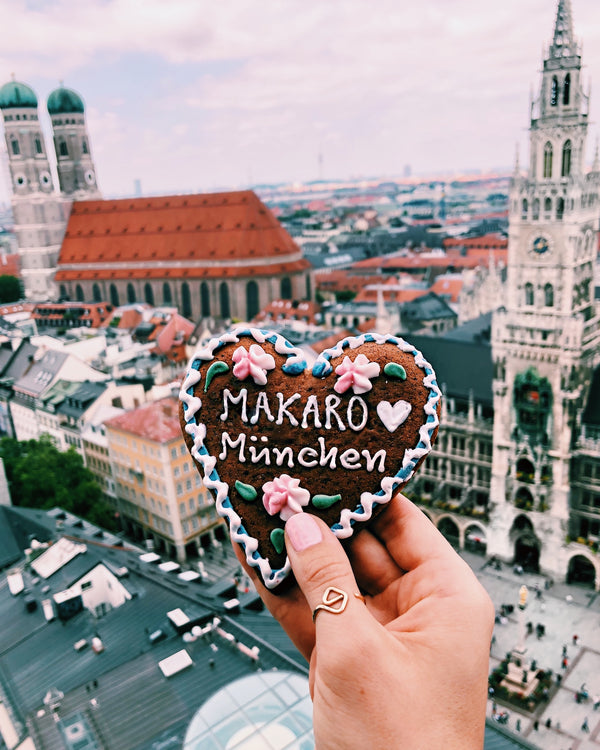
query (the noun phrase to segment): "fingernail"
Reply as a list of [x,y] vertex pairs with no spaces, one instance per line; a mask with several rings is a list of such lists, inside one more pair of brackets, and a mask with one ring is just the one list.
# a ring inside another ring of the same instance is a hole
[[293,547],[297,551],[302,551],[321,542],[322,538],[321,530],[313,516],[307,513],[297,513],[290,517],[286,523],[285,529]]

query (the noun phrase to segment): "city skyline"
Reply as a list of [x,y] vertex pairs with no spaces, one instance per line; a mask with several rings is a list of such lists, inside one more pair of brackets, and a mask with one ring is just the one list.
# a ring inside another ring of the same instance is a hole
[[[50,145],[46,97],[61,82],[83,96],[99,185],[106,197],[131,195],[138,179],[144,194],[211,191],[265,183],[402,176],[407,164],[417,176],[511,168],[518,144],[522,169],[526,166],[529,117],[528,88],[537,96],[544,48],[551,41],[557,0],[507,0],[502,6],[463,0],[439,0],[401,10],[389,0],[368,8],[357,0],[307,5],[296,0],[283,4],[271,0],[257,5],[239,0],[221,4],[176,0],[168,5],[152,0],[141,7],[132,0],[96,0],[80,5],[73,0],[14,2],[0,0],[0,12],[11,23],[0,50],[0,85],[14,78],[31,86],[39,98],[41,120]],[[575,36],[582,41],[585,87],[600,73],[600,20],[595,0],[571,0]],[[596,116],[600,107],[592,90],[589,143],[585,161],[590,162],[600,129]],[[0,177],[0,203],[8,203],[11,194],[4,168]]]

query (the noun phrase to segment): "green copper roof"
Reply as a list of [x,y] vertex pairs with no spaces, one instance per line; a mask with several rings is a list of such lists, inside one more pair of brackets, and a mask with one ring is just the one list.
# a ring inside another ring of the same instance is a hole
[[18,108],[23,107],[37,108],[38,104],[36,95],[30,87],[22,83],[16,81],[12,81],[3,85],[0,89],[0,109]]
[[53,91],[49,96],[47,102],[48,111],[50,115],[74,113],[84,113],[84,105],[80,96],[72,90],[62,87]]

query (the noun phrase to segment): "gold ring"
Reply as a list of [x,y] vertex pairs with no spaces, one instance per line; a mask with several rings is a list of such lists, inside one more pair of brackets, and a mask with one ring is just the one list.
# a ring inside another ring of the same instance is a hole
[[[319,611],[323,610],[334,614],[338,614],[344,611],[348,602],[348,594],[341,589],[331,586],[325,590],[322,598],[322,602],[316,606],[312,613],[312,620],[314,622]],[[360,600],[364,603],[366,602],[365,597],[359,593],[354,593],[354,597]]]

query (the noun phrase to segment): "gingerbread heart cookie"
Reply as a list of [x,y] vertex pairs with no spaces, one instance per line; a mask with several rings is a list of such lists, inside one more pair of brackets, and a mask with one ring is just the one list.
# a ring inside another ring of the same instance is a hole
[[217,510],[228,522],[232,538],[243,546],[248,563],[258,569],[267,588],[276,589],[292,572],[285,551],[283,527],[292,513],[310,512],[323,518],[339,538],[351,537],[356,525],[370,520],[406,484],[429,451],[438,431],[441,394],[431,365],[410,344],[397,337],[372,334],[346,338],[323,352],[309,369],[303,352],[277,333],[252,328],[239,328],[212,340],[193,356],[180,393],[180,415],[185,440],[207,487],[215,493]]

